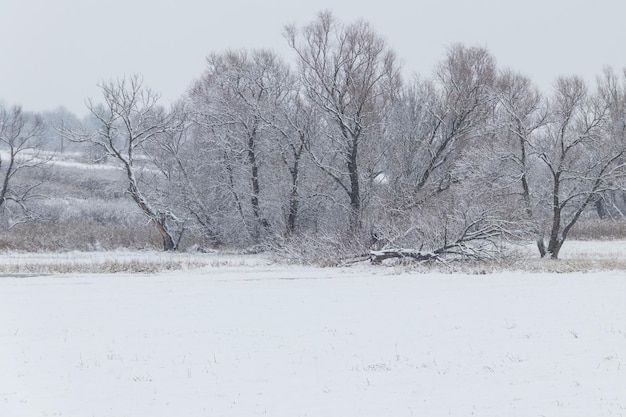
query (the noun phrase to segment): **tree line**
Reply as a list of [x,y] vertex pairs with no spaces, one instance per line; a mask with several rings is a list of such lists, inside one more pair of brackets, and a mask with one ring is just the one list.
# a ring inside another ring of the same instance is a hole
[[[205,69],[176,104],[167,109],[159,103],[159,95],[145,86],[139,74],[100,83],[101,100],[88,102],[91,124],[57,130],[66,141],[87,143],[124,170],[128,194],[159,233],[165,250],[176,250],[185,234],[192,232],[214,247],[289,248],[306,252],[329,248],[352,255],[369,251],[379,257],[404,256],[422,259],[445,256],[479,259],[497,255],[508,242],[535,242],[540,256],[556,259],[570,231],[583,214],[594,209],[599,216],[621,215],[626,206],[623,195],[626,157],[626,77],[606,68],[593,90],[578,76],[558,77],[550,94],[545,96],[527,77],[510,69],[499,69],[488,49],[457,44],[450,46],[432,76],[403,79],[397,57],[385,40],[365,21],[344,24],[327,11],[305,26],[286,26],[283,34],[295,57],[295,66],[268,49],[234,50],[208,55]],[[9,187],[15,172],[46,160],[31,152],[19,158],[25,148],[36,151],[41,145],[41,122],[35,115],[27,121],[19,108],[0,108],[0,137],[3,147],[0,203],[20,204],[28,190]]]

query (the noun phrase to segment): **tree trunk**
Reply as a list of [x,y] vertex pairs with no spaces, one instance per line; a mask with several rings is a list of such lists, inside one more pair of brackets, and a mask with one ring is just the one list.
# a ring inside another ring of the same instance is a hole
[[298,178],[299,174],[299,154],[294,162],[294,165],[290,169],[292,179],[291,184],[291,188],[289,200],[289,210],[286,229],[287,235],[292,235],[296,228],[296,222],[299,206]]
[[546,250],[545,243],[543,239],[543,237],[539,237],[536,242],[537,243],[537,247],[539,251],[541,259],[545,257],[547,252]]
[[564,240],[559,238],[553,239],[551,238],[549,243],[547,252],[550,256],[550,259],[557,260]]
[[411,259],[417,261],[432,261],[441,260],[437,254],[428,252],[422,252],[410,249],[387,249],[389,250],[370,251],[369,255],[370,261],[374,264],[378,264],[387,259],[399,258],[402,259]]
[[600,219],[604,219],[607,215],[607,211],[603,200],[602,197],[598,196],[594,203],[598,215]]
[[359,178],[357,160],[358,144],[357,139],[353,139],[352,147],[347,165],[350,181],[350,189],[349,193],[351,213],[350,214],[350,232],[354,233],[361,228],[361,202]]
[[558,259],[558,255],[563,242],[564,241],[560,238],[562,207],[561,209],[559,196],[560,190],[560,183],[561,171],[553,173],[553,185],[552,218],[552,222],[547,252],[550,256],[551,259]]
[[139,190],[134,172],[130,163],[125,162],[125,166],[129,183],[129,193],[139,208],[155,225],[163,240],[163,251],[172,251],[177,249],[177,246],[168,229],[166,224],[167,216],[165,213],[159,213],[151,207]]
[[[556,205],[553,209],[553,215],[551,231],[547,250],[547,254],[549,254],[551,259],[558,259],[559,252],[561,247],[563,243],[563,239],[560,237],[561,219],[561,208]],[[558,203],[558,200],[555,200],[555,203]]]
[[269,222],[262,215],[259,200],[260,191],[259,172],[259,168],[255,150],[255,139],[256,133],[254,130],[248,139],[247,159],[251,167],[251,184],[252,192],[250,200],[253,212],[253,215],[256,221],[257,225],[255,225],[253,236],[257,243],[260,237],[260,228],[267,229],[269,228]]
[[172,237],[170,233],[169,233],[165,224],[165,219],[163,218],[160,220],[155,220],[154,222],[162,238],[163,244],[163,251],[173,251],[177,250],[177,246]]

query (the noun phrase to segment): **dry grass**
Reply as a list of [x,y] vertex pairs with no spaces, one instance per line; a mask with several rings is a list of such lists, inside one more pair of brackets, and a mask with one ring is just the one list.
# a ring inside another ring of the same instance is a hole
[[30,275],[57,274],[84,273],[88,274],[97,273],[154,273],[172,270],[180,270],[189,266],[179,262],[168,262],[164,263],[151,261],[130,260],[132,261],[113,261],[90,263],[62,262],[42,263],[26,263],[14,265],[0,265],[0,274],[10,275],[23,274]]
[[[206,273],[226,268],[243,268],[248,269],[271,263],[284,263],[278,258],[270,258],[262,255],[186,253],[182,252],[168,253],[156,251],[143,251],[137,252],[114,251],[106,252],[31,253],[11,252],[0,254],[0,276],[63,274],[110,274],[114,273],[151,274],[170,271],[191,270]],[[466,261],[421,263],[396,261],[385,262],[382,266],[370,265],[365,261],[352,264],[380,269],[385,267],[389,274],[441,272],[450,274],[459,273],[476,275],[510,271],[521,271],[531,273],[561,273],[611,271],[626,271],[626,241],[613,242],[581,241],[570,242],[569,250],[564,246],[563,259],[557,260],[541,259],[533,252],[532,247],[524,247],[506,257],[498,260],[475,262]]]
[[123,248],[131,250],[152,249],[158,249],[159,237],[150,225],[142,224],[129,225],[113,224],[101,224],[90,221],[77,221],[69,223],[40,223],[20,224],[8,230],[3,230],[0,234],[0,250],[6,250],[28,252],[58,252],[74,250],[79,251],[91,251],[112,250]]
[[245,255],[232,252],[212,253],[186,252],[166,252],[151,250],[153,251],[121,251],[45,253],[10,252],[0,253],[0,275],[36,275],[59,274],[107,274],[118,273],[141,274],[152,274],[161,272],[187,270],[203,271],[207,273],[224,268],[254,268],[260,265],[266,265],[272,261],[263,255]]
[[208,255],[177,253],[165,253],[153,251],[147,252],[81,252],[59,253],[21,253],[11,252],[0,255],[0,274],[40,274],[99,273],[153,273],[176,270],[196,269],[210,264],[211,260]]
[[583,218],[578,221],[572,229],[567,239],[576,240],[622,240],[626,239],[626,219],[599,219],[595,216],[590,218]]

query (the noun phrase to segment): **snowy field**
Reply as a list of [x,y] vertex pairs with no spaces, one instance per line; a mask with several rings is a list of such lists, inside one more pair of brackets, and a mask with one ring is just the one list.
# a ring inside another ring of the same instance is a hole
[[[180,271],[151,274],[57,274],[42,276],[4,274],[0,281],[0,416],[14,417],[61,416],[80,417],[319,416],[338,417],[359,416],[626,416],[626,272],[552,273],[505,272],[483,275],[416,273],[391,268],[356,265],[350,268],[323,268],[277,265],[259,256],[222,258],[205,254],[205,266]],[[623,256],[623,244],[599,245],[597,256]],[[51,262],[50,255],[24,256],[19,262]],[[3,255],[0,263],[17,262],[15,256]],[[571,250],[570,256],[580,257],[582,253]]]

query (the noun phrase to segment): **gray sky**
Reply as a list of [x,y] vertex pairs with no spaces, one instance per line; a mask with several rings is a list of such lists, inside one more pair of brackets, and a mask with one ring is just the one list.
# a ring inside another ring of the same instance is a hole
[[626,64],[626,3],[622,0],[529,0],[523,1],[489,0],[330,0],[315,1],[283,0],[228,0],[218,1],[180,0],[0,0],[0,101],[10,105],[19,104],[32,111],[52,110],[62,105],[81,116],[87,113],[83,101],[89,97],[99,100],[98,82],[133,73],[142,73],[146,84],[163,95],[164,104],[181,96],[193,79],[203,71],[205,55],[231,48],[272,48],[288,59],[291,55],[281,34],[283,26],[288,23],[305,24],[314,19],[318,10],[329,9],[345,23],[360,17],[369,21],[396,51],[407,73],[429,75],[449,45],[456,42],[487,47],[495,57],[500,67],[511,67],[529,76],[544,90],[549,90],[557,75],[579,74],[592,83],[606,64],[620,71]]

